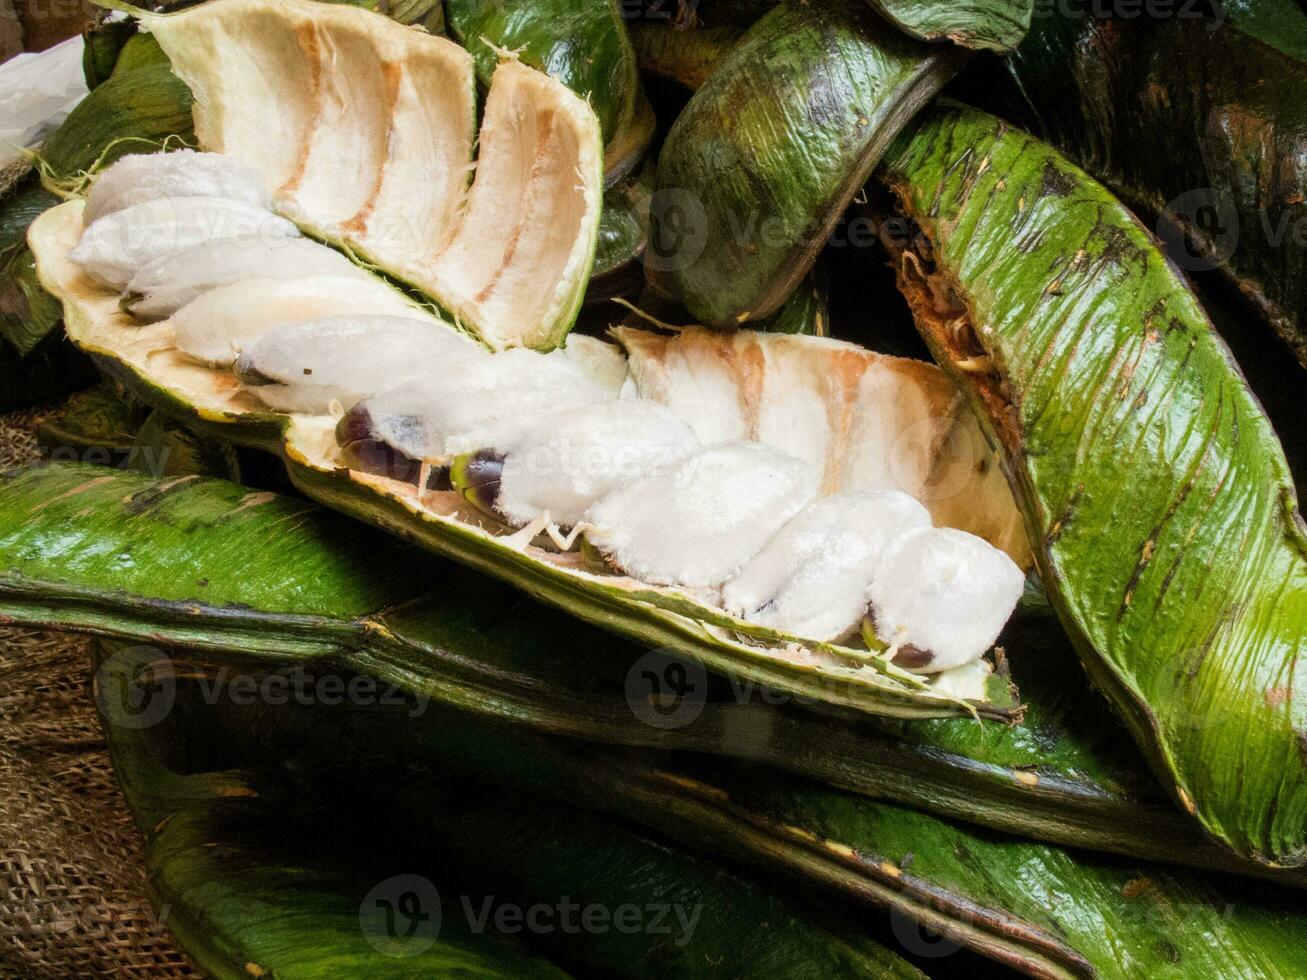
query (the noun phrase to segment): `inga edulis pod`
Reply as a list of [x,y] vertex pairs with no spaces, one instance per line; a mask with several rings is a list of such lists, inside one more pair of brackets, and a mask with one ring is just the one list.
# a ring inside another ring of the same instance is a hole
[[[933,107],[893,146],[879,175],[895,200],[884,237],[895,257],[898,280],[934,358],[965,389],[996,446],[1024,516],[1042,582],[1095,684],[1109,699],[1176,800],[1216,840],[1269,867],[1307,864],[1307,699],[1293,673],[1307,635],[1307,537],[1284,453],[1260,405],[1198,302],[1136,218],[1102,186],[1049,146],[986,113],[950,104]],[[899,219],[917,227],[919,235],[892,226]]]
[[[216,715],[177,704],[160,723],[139,713],[138,670],[146,664],[130,649],[110,647],[95,671],[97,702],[119,780],[146,840],[152,899],[167,915],[167,925],[198,964],[217,977],[304,975],[414,977],[459,975],[561,977],[536,951],[546,952],[567,969],[621,977],[750,975],[891,977],[918,980],[924,975],[865,933],[854,917],[827,900],[798,896],[671,848],[591,813],[539,803],[466,780],[359,771],[301,772],[295,779],[271,757],[233,768],[220,731],[201,732]],[[204,741],[211,757],[224,762],[221,771],[179,770],[168,763],[189,742]],[[527,915],[525,929],[500,926],[499,912],[506,904]],[[530,911],[543,902],[558,916],[538,921]],[[624,919],[633,908],[645,928],[629,928]]]
[[413,978],[454,975],[561,980],[569,975],[546,959],[500,937],[477,933],[456,916],[428,928],[405,934],[411,920],[398,920],[402,928],[387,930],[384,908],[372,903],[400,901],[404,888],[374,890],[387,876],[379,870],[395,857],[372,849],[322,818],[323,803],[308,799],[270,766],[186,774],[174,772],[163,763],[148,730],[116,699],[133,681],[120,669],[128,662],[112,659],[96,676],[96,699],[118,782],[144,840],[149,896],[163,924],[205,974],[226,980],[279,976],[386,977]]
[[646,272],[650,285],[684,305],[700,324],[725,328],[764,318],[778,308],[810,268],[841,215],[867,178],[891,139],[961,66],[965,56],[951,46],[932,46],[909,40],[881,20],[862,0],[838,0],[828,4],[782,3],[755,23],[712,71],[674,123],[660,152]]
[[993,73],[1001,78],[996,95],[1001,108],[1107,184],[1156,225],[1187,272],[1199,278],[1214,270],[1233,281],[1305,367],[1307,360],[1307,161],[1302,152],[1307,124],[1307,11],[1291,0],[1245,0],[1239,3],[1193,4],[1182,14],[1134,19],[1085,15],[1054,3],[1036,21],[1030,34]]
[[1304,967],[1304,950],[1275,939],[1302,927],[1297,895],[1245,882],[1108,858],[982,832],[891,804],[873,802],[765,768],[667,752],[626,751],[537,734],[524,728],[367,687],[354,697],[316,700],[313,691],[351,690],[355,679],[326,667],[298,689],[307,695],[269,706],[247,692],[266,684],[269,674],[220,656],[202,664],[155,650],[163,659],[147,667],[138,683],[148,686],[170,678],[170,712],[151,731],[176,771],[197,772],[279,762],[351,813],[349,800],[366,799],[368,818],[446,845],[464,881],[521,897],[561,891],[575,894],[575,873],[605,879],[630,853],[627,839],[608,831],[616,847],[576,842],[596,832],[594,820],[577,817],[577,806],[641,825],[682,845],[749,864],[882,912],[857,921],[890,929],[911,951],[918,926],[1028,974],[1045,977],[1222,976],[1293,976]]
[[[306,502],[196,476],[160,480],[88,465],[53,464],[6,474],[0,481],[0,617],[12,622],[78,630],[199,651],[241,655],[270,669],[341,667],[370,674],[406,693],[481,715],[602,744],[687,750],[765,762],[844,789],[1054,843],[1301,882],[1301,875],[1244,862],[1204,838],[1158,794],[1124,735],[1075,675],[1056,624],[1035,609],[1012,629],[1010,638],[1033,652],[1013,669],[1027,694],[1026,719],[1015,727],[959,720],[830,719],[752,683],[703,680],[684,694],[691,711],[684,723],[651,725],[658,712],[637,712],[640,700],[656,693],[645,672],[674,690],[679,671],[696,664],[632,646],[519,597],[512,589],[402,545]],[[401,733],[418,756],[434,738],[417,720]],[[274,719],[250,718],[251,735]]]

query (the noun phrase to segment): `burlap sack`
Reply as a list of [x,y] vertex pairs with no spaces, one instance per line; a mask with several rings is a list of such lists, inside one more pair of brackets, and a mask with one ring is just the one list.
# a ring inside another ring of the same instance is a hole
[[[90,640],[75,636],[0,626],[0,979],[33,978],[60,980],[76,977],[185,978],[199,976],[174,943],[145,898],[142,844],[116,786],[89,691]],[[36,458],[31,413],[0,417],[0,470]]]

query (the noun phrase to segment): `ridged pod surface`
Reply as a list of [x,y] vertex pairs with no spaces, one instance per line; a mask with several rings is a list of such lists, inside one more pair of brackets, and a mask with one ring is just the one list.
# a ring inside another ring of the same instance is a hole
[[878,17],[863,0],[804,3],[795,1],[781,4],[752,26],[710,75],[671,127],[659,158],[647,273],[650,285],[682,304],[704,326],[730,327],[766,317],[783,303],[812,265],[830,233],[893,137],[960,67],[965,54],[946,46],[933,47],[906,39]]
[[[176,682],[168,721],[149,732],[167,756],[204,771],[289,761],[307,788],[334,802],[335,818],[361,797],[373,820],[451,849],[460,885],[496,889],[524,901],[540,891],[576,893],[577,877],[612,897],[636,848],[629,835],[581,810],[597,811],[647,828],[672,841],[814,885],[842,900],[847,908],[822,917],[828,948],[818,953],[781,906],[779,927],[757,951],[780,969],[785,956],[807,957],[805,965],[830,971],[829,958],[848,956],[847,909],[857,918],[888,907],[896,934],[909,950],[942,952],[960,944],[1031,975],[1045,977],[1294,977],[1307,965],[1301,945],[1282,940],[1304,926],[1298,895],[1253,883],[1113,859],[982,833],[905,808],[868,801],[777,772],[643,750],[639,754],[555,738],[387,693],[383,704],[289,704],[274,713],[223,695],[224,655],[196,660],[173,652]],[[753,922],[766,893],[746,879],[735,881],[734,921]],[[670,849],[662,859],[638,863],[668,890],[691,878]],[[696,940],[716,919],[720,894],[707,867],[699,879],[707,906]],[[122,654],[103,663],[131,691]],[[943,936],[919,950],[912,941],[919,925]],[[581,939],[558,948],[585,956],[603,952]],[[278,669],[271,664],[249,671],[255,684]],[[394,758],[401,753],[410,770],[396,773]],[[457,791],[475,779],[478,792]]]
[[[193,963],[215,978],[331,975],[342,980],[360,980],[380,976],[408,980],[437,976],[471,976],[508,979],[563,980],[569,975],[539,954],[471,929],[460,916],[448,916],[436,929],[387,931],[383,907],[367,908],[361,903],[384,878],[370,862],[383,860],[382,854],[368,852],[341,827],[314,826],[324,812],[321,802],[307,799],[270,766],[199,772],[177,771],[168,764],[184,750],[180,745],[161,745],[159,735],[170,726],[148,726],[120,696],[131,690],[135,671],[149,666],[149,648],[135,647],[103,656],[95,676],[97,706],[120,787],[142,836],[151,901]],[[382,901],[395,901],[400,896],[382,892]]]
[[871,4],[889,21],[911,36],[926,41],[948,41],[967,47],[1005,53],[1018,45],[1030,27],[1036,0],[870,0]]
[[[967,392],[1001,449],[1046,589],[1094,681],[1113,703],[1180,804],[1212,834],[1240,853],[1269,864],[1307,864],[1307,695],[1296,677],[1307,642],[1307,538],[1283,452],[1258,403],[1196,300],[1136,219],[1108,191],[1047,146],[983,112],[950,106],[933,108],[887,157],[882,178],[933,244],[933,268],[902,259],[898,278],[936,359]],[[961,305],[942,314],[934,302],[945,285]],[[962,314],[972,329],[956,328]]]
[[1221,17],[1176,16],[1128,23],[1070,15],[1054,4],[1003,66],[1014,82],[1010,108],[1016,117],[1123,195],[1132,205],[1190,237],[1198,251],[1178,247],[1186,269],[1199,276],[1218,268],[1255,304],[1301,363],[1307,368],[1307,10],[1292,0],[1243,0],[1221,4]]
[[602,144],[597,119],[585,101],[548,76],[510,58],[497,65],[477,136],[473,58],[458,45],[360,8],[301,0],[219,0],[169,15],[129,9],[149,28],[194,96],[195,132],[201,146],[254,164],[275,191],[275,208],[318,237],[344,244],[383,270],[427,293],[492,348],[522,345],[548,349],[561,344],[579,309],[595,247],[603,184]]
[[[1010,727],[951,718],[908,722],[867,718],[859,726],[776,705],[742,682],[739,702],[692,698],[683,725],[651,725],[628,700],[633,669],[647,669],[672,684],[675,664],[541,606],[520,601],[512,588],[431,557],[300,500],[180,473],[155,479],[87,465],[60,464],[13,473],[0,481],[0,615],[15,623],[89,631],[134,641],[180,645],[219,663],[232,656],[276,671],[323,660],[368,673],[407,693],[461,711],[462,727],[474,716],[601,744],[684,750],[763,762],[854,793],[1065,846],[1275,878],[1301,887],[1307,876],[1244,862],[1202,834],[1159,793],[1123,732],[1110,721],[1095,693],[1077,679],[1071,652],[1050,616],[1031,610],[1004,640],[1023,655],[1011,667],[1027,708],[1023,721]],[[42,439],[47,446],[130,446],[138,420],[122,417],[121,406],[86,399]],[[446,743],[431,715],[407,717],[383,739],[390,757],[417,758]],[[301,719],[295,712],[275,719],[260,711],[236,724],[252,738],[272,725],[283,733],[269,740],[281,746]],[[150,553],[149,565],[109,557]],[[273,552],[260,544],[275,535],[280,546]],[[245,557],[238,567],[223,560],[234,553]]]

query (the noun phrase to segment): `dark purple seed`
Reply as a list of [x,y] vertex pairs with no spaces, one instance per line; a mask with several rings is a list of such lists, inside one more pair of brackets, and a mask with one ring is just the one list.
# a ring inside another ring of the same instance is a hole
[[894,665],[907,669],[920,669],[929,665],[934,660],[934,654],[930,651],[921,649],[911,644],[907,644],[899,648],[892,660]]

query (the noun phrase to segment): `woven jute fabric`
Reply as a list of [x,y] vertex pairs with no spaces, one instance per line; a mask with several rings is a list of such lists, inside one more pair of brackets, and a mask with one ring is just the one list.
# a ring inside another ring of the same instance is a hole
[[[58,980],[77,977],[190,978],[200,976],[178,949],[146,899],[142,843],[115,782],[90,693],[90,641],[84,637],[0,625],[0,980],[31,978]],[[36,457],[32,413],[0,417],[0,470]]]

